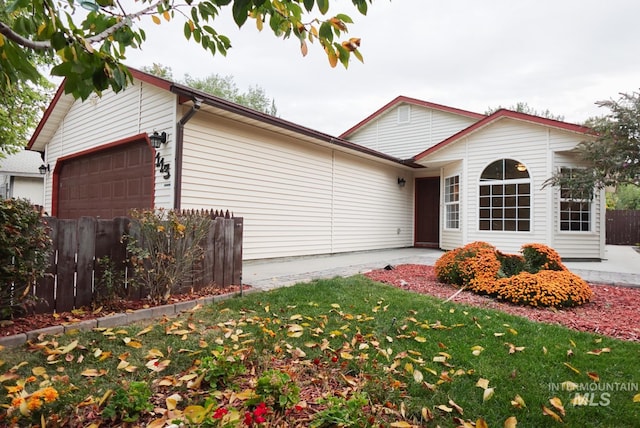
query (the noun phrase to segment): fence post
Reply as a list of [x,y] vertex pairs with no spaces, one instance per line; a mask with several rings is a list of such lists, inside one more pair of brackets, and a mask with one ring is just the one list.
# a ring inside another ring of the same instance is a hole
[[69,311],[74,309],[75,300],[74,291],[74,283],[76,267],[77,233],[77,220],[58,220],[59,227],[57,236],[59,243],[57,265],[57,275],[56,302],[55,307],[56,311],[61,312]]
[[47,217],[42,219],[47,225],[49,236],[52,242],[51,251],[49,258],[49,263],[44,277],[39,279],[36,284],[34,294],[37,299],[37,302],[34,308],[35,313],[50,313],[54,311],[55,307],[55,277],[57,273],[57,266],[55,262],[58,249],[58,219],[53,217]]
[[78,220],[77,241],[78,242],[77,253],[76,299],[75,303],[75,307],[90,306],[93,301],[93,279],[96,239],[96,219],[92,217],[82,217]]
[[233,250],[233,271],[232,284],[238,285],[242,285],[242,278],[243,266],[242,262],[243,238],[243,217],[233,217],[234,225]]

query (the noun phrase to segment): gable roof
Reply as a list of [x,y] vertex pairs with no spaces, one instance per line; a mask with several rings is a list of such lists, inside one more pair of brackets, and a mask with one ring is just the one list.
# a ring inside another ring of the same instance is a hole
[[421,100],[404,96],[399,96],[394,99],[360,122],[340,135],[340,138],[345,138],[355,132],[397,105],[404,103],[437,110],[467,117],[474,119],[480,120],[486,117],[485,115],[473,112],[455,108],[442,105]]
[[[250,123],[258,124],[269,129],[276,129],[284,133],[300,135],[345,149],[359,152],[377,158],[408,166],[416,166],[407,163],[400,159],[325,133],[308,128],[280,118],[260,112],[207,93],[133,68],[128,68],[134,78],[177,95],[180,104],[197,101],[203,104],[224,112],[228,116]],[[59,122],[63,119],[75,101],[72,95],[64,93],[65,82],[63,81],[29,141],[27,150],[43,151],[46,142],[50,140],[58,127]]]
[[502,119],[507,118],[516,120],[559,129],[565,131],[588,135],[594,134],[591,128],[584,126],[528,114],[505,109],[501,109],[468,127],[413,157],[412,161],[417,161],[453,143],[478,131]]

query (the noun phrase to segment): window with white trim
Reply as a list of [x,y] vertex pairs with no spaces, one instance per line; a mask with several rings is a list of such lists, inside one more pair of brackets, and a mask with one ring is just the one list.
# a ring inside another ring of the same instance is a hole
[[[566,187],[560,186],[560,204],[559,208],[560,220],[560,231],[573,231],[586,232],[591,231],[592,205],[590,200],[575,195]],[[561,174],[571,177],[574,168],[561,168]]]
[[459,229],[460,225],[460,202],[459,175],[445,178],[444,185],[445,222],[445,229]]
[[513,159],[502,159],[492,163],[484,169],[480,177],[479,196],[479,229],[493,231],[509,231],[526,232],[530,231],[531,217],[531,182],[529,174],[525,165]]

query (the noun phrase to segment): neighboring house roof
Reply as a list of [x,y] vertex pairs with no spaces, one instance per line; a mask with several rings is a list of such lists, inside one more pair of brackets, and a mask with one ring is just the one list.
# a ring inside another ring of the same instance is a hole
[[0,159],[0,174],[15,176],[30,177],[41,177],[38,169],[43,163],[39,153],[24,150],[17,153],[9,155]]
[[[260,112],[212,95],[129,67],[134,78],[178,95],[180,104],[197,101],[213,108],[219,113],[237,120],[258,125],[269,129],[294,135],[301,135],[346,149],[351,150],[396,163],[407,165],[407,163],[399,159],[337,137],[317,131],[265,113]],[[33,134],[26,149],[37,151],[43,151],[47,142],[51,139],[59,124],[66,114],[74,101],[73,96],[64,93],[65,82],[63,81]]]
[[413,161],[418,161],[435,152],[496,122],[503,119],[508,118],[520,121],[551,127],[565,131],[588,135],[595,135],[592,129],[585,126],[560,121],[509,110],[505,109],[501,109],[468,127],[413,157]]
[[480,120],[486,117],[485,115],[473,112],[455,108],[442,105],[421,100],[404,96],[399,96],[357,124],[340,135],[340,138],[345,138],[380,116],[390,109],[400,104],[405,103],[455,114],[475,119]]

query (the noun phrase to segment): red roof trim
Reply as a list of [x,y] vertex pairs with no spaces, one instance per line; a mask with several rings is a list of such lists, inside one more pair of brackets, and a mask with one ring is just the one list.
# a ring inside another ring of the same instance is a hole
[[480,120],[486,117],[485,115],[473,112],[455,108],[442,105],[421,100],[404,96],[399,96],[357,124],[340,135],[339,138],[345,138],[376,118],[392,107],[401,103],[406,103],[423,107],[430,108],[446,112],[460,115]]
[[65,82],[64,80],[57,90],[52,100],[47,108],[44,113],[42,117],[30,139],[26,147],[27,150],[30,150],[33,145],[38,137],[53,111],[57,103],[64,93]]
[[424,151],[415,156],[412,160],[417,161],[434,152],[502,118],[509,118],[528,122],[540,125],[547,126],[571,132],[586,134],[593,134],[592,130],[585,126],[560,121],[527,114],[504,109],[500,109],[484,119],[479,121]]

